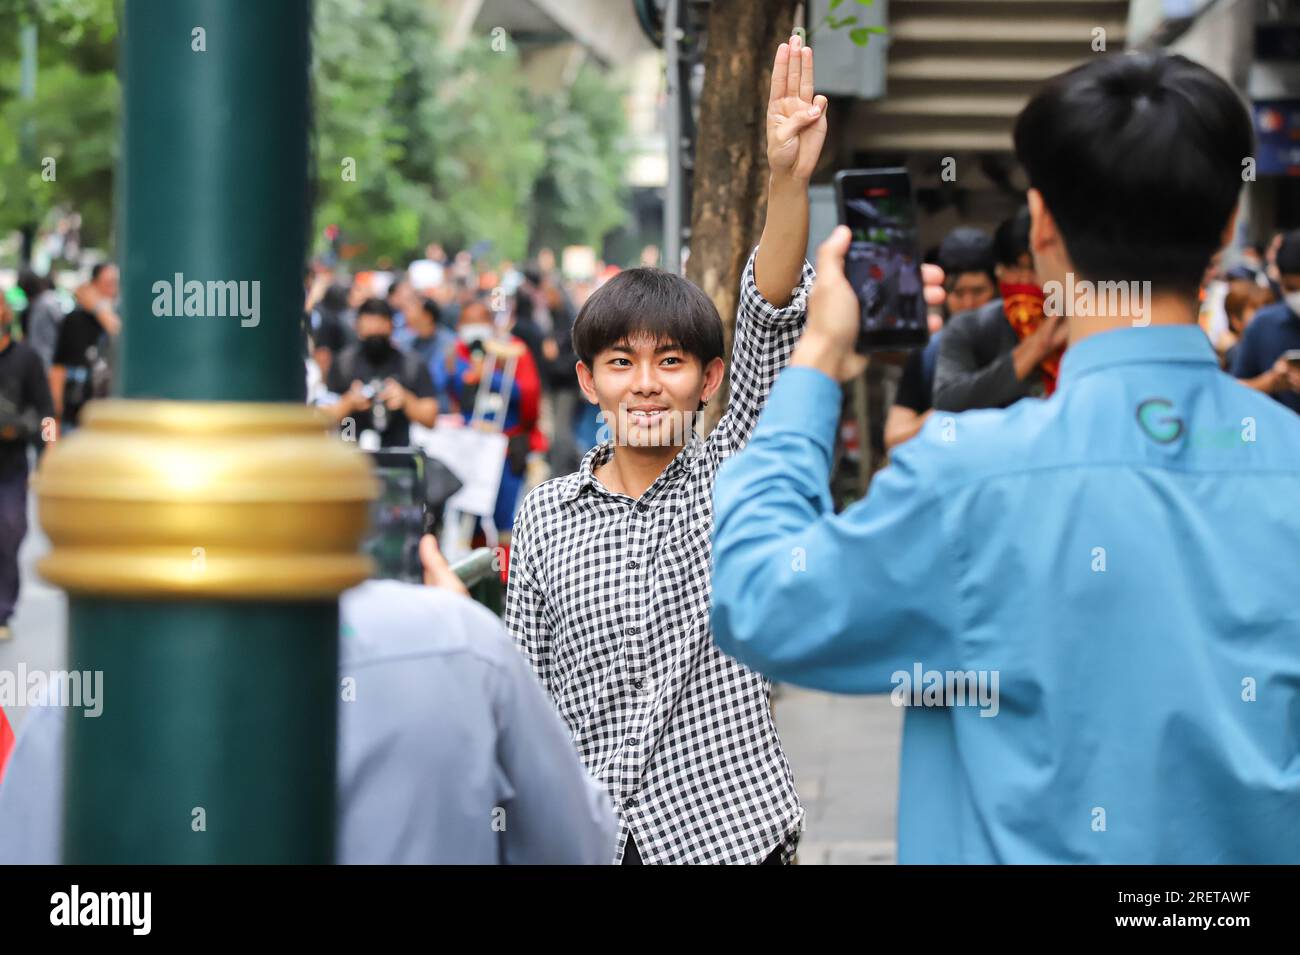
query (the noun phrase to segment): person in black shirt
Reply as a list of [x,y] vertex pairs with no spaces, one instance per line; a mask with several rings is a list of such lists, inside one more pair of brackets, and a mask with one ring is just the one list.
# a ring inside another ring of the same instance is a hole
[[[944,305],[945,315],[953,315],[985,306],[997,296],[993,240],[981,230],[970,227],[959,227],[946,235],[937,252],[938,263],[944,271],[947,296]],[[943,331],[934,332],[927,345],[911,352],[906,361],[893,404],[889,410],[884,429],[884,444],[888,451],[918,434],[931,413],[935,371]]]
[[108,355],[111,339],[120,329],[120,321],[112,307],[118,293],[118,269],[110,263],[100,263],[92,270],[91,281],[77,291],[77,307],[65,317],[60,328],[50,371],[50,389],[55,402],[55,410],[66,426],[77,425],[81,408],[92,398],[106,396],[108,389]]
[[[392,343],[393,320],[391,311],[384,299],[372,298],[362,302],[357,314],[357,331],[360,341],[342,351],[329,370],[327,388],[342,397],[329,410],[334,419],[339,421],[346,437],[370,430],[378,432],[380,447],[409,447],[409,422],[414,421],[427,427],[433,427],[439,412],[430,370],[416,357],[404,353]],[[348,428],[348,419],[352,419],[352,430]]]
[[17,604],[20,583],[18,553],[27,530],[28,444],[34,437],[42,435],[46,422],[53,424],[54,409],[43,363],[36,351],[12,339],[13,314],[0,295],[0,640],[10,639],[9,620]]
[[[1025,206],[997,227],[993,244],[1000,297],[977,309],[953,315],[943,329],[935,368],[932,402],[935,409],[956,412],[984,408],[1004,408],[1025,397],[1044,397],[1053,391],[1057,364],[1069,334],[1064,314],[1043,314],[1043,291],[1037,277],[1029,244],[1030,216]],[[1013,318],[1022,322],[1020,329],[1013,322]]]

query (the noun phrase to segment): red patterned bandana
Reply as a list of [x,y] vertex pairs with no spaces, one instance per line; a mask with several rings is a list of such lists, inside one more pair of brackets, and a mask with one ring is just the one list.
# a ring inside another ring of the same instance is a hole
[[[1005,317],[1021,341],[1038,329],[1044,318],[1044,293],[1038,285],[1027,283],[998,283]],[[1045,358],[1039,365],[1046,395],[1051,395],[1055,389],[1063,349]]]

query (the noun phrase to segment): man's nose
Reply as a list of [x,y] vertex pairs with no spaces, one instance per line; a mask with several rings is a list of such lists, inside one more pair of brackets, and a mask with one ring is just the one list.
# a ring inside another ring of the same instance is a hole
[[639,366],[634,382],[634,391],[640,394],[654,394],[659,392],[661,388],[656,376],[653,364],[646,363]]

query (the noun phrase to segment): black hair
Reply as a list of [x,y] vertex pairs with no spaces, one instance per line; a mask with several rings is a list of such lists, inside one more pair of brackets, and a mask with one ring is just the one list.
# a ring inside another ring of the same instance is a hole
[[327,311],[334,315],[340,313],[348,309],[348,300],[349,290],[348,286],[341,283],[334,283],[329,286],[322,297],[319,304],[322,311]]
[[98,262],[93,266],[90,275],[90,281],[93,282],[98,279],[104,270],[113,266],[111,261]]
[[427,298],[421,298],[421,307],[426,314],[432,319],[435,324],[440,323],[442,316],[441,309],[433,299]]
[[1057,76],[1032,98],[1017,118],[1014,134],[1016,155],[1053,217],[1074,266],[1090,280],[1149,280],[1156,289],[1188,293],[1197,289],[1211,257],[1218,249],[1242,187],[1243,161],[1253,154],[1254,138],[1251,119],[1238,96],[1224,80],[1187,58],[1156,51],[1104,56]]
[[577,316],[572,331],[572,345],[580,360],[591,369],[599,352],[622,342],[648,336],[658,343],[672,343],[698,359],[705,367],[715,358],[723,358],[724,343],[722,322],[712,301],[701,289],[685,279],[658,268],[634,268],[620,272],[591,294]]
[[514,315],[516,321],[532,321],[534,317],[534,301],[531,293],[521,287],[514,295]]
[[376,297],[372,297],[363,301],[357,310],[357,317],[364,315],[377,315],[392,321],[393,317],[392,309],[384,299]]
[[948,277],[953,278],[965,273],[980,272],[987,274],[991,280],[996,281],[994,270],[993,241],[984,231],[971,227],[958,227],[950,232],[943,240],[937,251],[937,261]]
[[1016,213],[999,224],[994,233],[992,241],[992,253],[996,264],[1009,267],[1019,266],[1022,255],[1030,253],[1029,238],[1031,221],[1028,206],[1022,206]]
[[1285,234],[1276,254],[1276,265],[1280,274],[1300,274],[1300,229],[1296,229]]
[[44,292],[49,286],[46,280],[29,268],[24,267],[19,271],[16,283],[23,291],[29,302]]

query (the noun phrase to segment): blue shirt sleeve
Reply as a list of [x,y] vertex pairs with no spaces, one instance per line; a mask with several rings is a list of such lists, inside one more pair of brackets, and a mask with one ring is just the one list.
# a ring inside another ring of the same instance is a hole
[[[715,525],[713,549],[712,626],[718,647],[749,667],[775,679],[823,690],[866,693],[890,691],[892,674],[920,662],[927,668],[949,669],[955,667],[958,607],[954,559],[945,539],[943,502],[925,478],[925,455],[935,453],[920,436],[899,449],[894,464],[877,475],[868,498],[835,515],[828,484],[840,406],[839,385],[818,370],[798,367],[786,369],[776,384],[748,448],[721,468],[715,487]],[[934,432],[933,418],[924,430]]]

